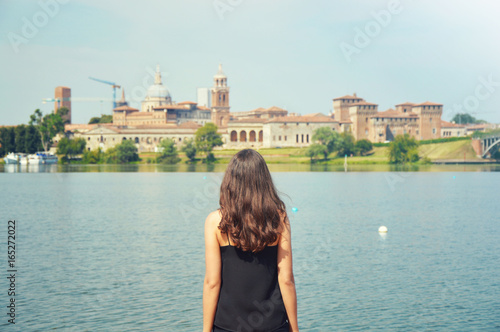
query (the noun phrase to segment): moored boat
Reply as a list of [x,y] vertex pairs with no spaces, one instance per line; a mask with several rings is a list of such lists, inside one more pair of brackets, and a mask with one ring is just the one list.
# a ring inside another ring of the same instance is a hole
[[26,154],[24,153],[11,153],[13,152],[9,153],[4,158],[4,160],[6,164],[17,164],[26,163],[28,158]]
[[51,153],[37,152],[37,153],[29,155],[28,158],[28,162],[30,165],[37,164],[56,164],[58,161],[58,157]]

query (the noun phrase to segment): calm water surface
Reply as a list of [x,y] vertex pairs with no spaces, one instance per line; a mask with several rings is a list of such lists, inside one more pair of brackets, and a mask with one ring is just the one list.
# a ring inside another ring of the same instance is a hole
[[[283,196],[288,208],[296,207],[298,212],[289,212],[292,225],[294,260],[299,307],[299,322],[303,331],[359,331],[372,330],[395,331],[498,331],[500,326],[500,235],[499,198],[500,172],[457,172],[300,172],[272,173],[278,189],[289,196]],[[6,326],[7,278],[0,278],[1,330],[36,331],[200,331],[202,319],[202,285],[204,271],[203,225],[207,214],[218,207],[218,188],[223,173],[119,172],[81,173],[46,173],[0,174],[0,205],[3,216],[1,270],[6,277],[6,249],[7,219],[17,219],[16,326]],[[390,229],[386,236],[381,236],[377,230],[381,224]]]

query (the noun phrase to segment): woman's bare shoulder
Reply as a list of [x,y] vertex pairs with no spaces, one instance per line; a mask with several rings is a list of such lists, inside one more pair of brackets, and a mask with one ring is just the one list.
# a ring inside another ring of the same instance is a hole
[[212,226],[218,226],[221,220],[221,215],[220,210],[215,210],[208,215],[206,219],[206,223]]

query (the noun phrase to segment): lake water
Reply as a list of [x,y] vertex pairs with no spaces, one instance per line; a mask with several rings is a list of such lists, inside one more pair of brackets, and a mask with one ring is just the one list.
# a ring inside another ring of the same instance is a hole
[[[360,331],[371,330],[394,331],[491,331],[500,329],[500,261],[499,172],[464,172],[459,169],[441,168],[442,172],[274,172],[273,177],[287,205],[292,225],[294,265],[298,298],[300,327],[304,331]],[[221,172],[165,172],[152,170],[148,172],[108,172],[97,167],[89,173],[88,168],[75,172],[0,174],[0,205],[2,213],[0,300],[2,310],[0,330],[37,331],[200,331],[202,320],[202,285],[204,274],[203,224],[207,214],[218,207],[218,188],[222,176]],[[16,326],[7,326],[7,222],[16,218]],[[388,227],[387,235],[381,236],[377,230],[382,224]]]

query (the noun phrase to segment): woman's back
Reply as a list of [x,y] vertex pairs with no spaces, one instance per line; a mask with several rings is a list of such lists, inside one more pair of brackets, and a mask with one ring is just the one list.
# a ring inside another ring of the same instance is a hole
[[244,149],[235,154],[228,165],[221,185],[219,203],[220,209],[209,214],[205,223],[205,254],[206,268],[203,299],[204,315],[204,332],[217,331],[275,331],[298,331],[296,293],[292,267],[291,236],[285,205],[278,195],[265,161],[259,153],[250,149]]
[[272,331],[286,324],[286,312],[279,287],[278,280],[277,263],[278,245],[268,246],[261,251],[256,253],[245,251],[233,246],[229,242],[228,246],[220,246],[222,266],[222,281],[214,324],[220,328],[237,331]]

